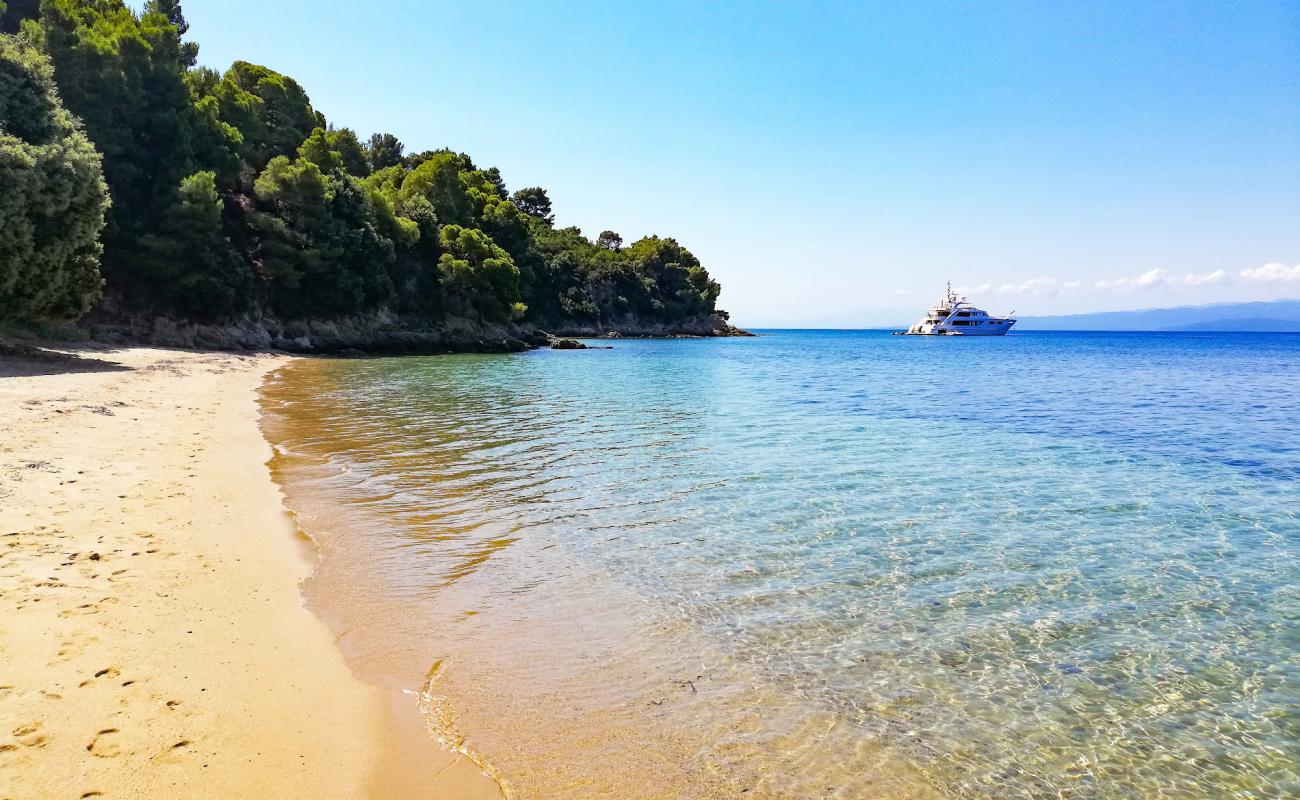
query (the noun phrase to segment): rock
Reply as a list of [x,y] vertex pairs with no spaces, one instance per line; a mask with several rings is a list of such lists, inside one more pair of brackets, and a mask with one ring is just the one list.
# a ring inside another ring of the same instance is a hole
[[668,322],[641,319],[634,315],[590,323],[553,323],[558,326],[547,330],[504,323],[487,323],[450,317],[435,324],[418,316],[406,316],[382,310],[363,315],[327,320],[281,320],[259,314],[214,324],[147,315],[132,316],[108,306],[59,331],[59,341],[93,341],[117,345],[140,344],[220,350],[257,351],[271,349],[284,352],[355,356],[360,352],[369,356],[392,355],[427,355],[454,352],[482,352],[509,353],[550,346],[560,349],[605,349],[582,345],[573,338],[592,339],[740,336],[751,335],[730,325],[726,311]]
[[558,350],[569,350],[588,349],[586,345],[582,343],[572,339],[557,338],[550,341],[550,348]]

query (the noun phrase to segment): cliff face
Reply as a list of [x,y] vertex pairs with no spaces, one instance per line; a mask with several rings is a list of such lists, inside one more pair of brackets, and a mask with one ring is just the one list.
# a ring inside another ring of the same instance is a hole
[[531,324],[485,324],[453,318],[435,326],[424,320],[384,312],[333,320],[282,321],[267,317],[249,318],[225,324],[201,324],[160,317],[90,317],[77,324],[48,328],[42,332],[48,338],[231,351],[277,350],[294,353],[332,355],[414,355],[456,352],[517,352],[550,344],[555,337],[606,338],[657,338],[742,336],[752,335],[731,325],[725,312],[667,323],[641,320],[634,317],[599,323],[564,323],[544,328]]

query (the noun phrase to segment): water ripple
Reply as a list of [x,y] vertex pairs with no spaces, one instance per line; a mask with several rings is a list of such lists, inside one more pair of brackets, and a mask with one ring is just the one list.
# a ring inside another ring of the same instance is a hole
[[[267,400],[283,420],[277,445],[336,467],[328,491],[381,520],[355,534],[375,557],[380,590],[412,598],[473,597],[475,637],[494,642],[523,622],[568,681],[592,668],[629,677],[584,701],[608,714],[603,738],[552,719],[545,743],[513,727],[504,759],[521,774],[549,775],[542,763],[560,748],[594,757],[652,727],[643,706],[673,730],[701,732],[700,759],[731,780],[779,796],[883,796],[881,752],[902,760],[925,790],[956,797],[1275,797],[1300,795],[1300,518],[1300,336],[1026,335],[985,342],[901,340],[868,333],[786,333],[749,341],[620,342],[616,351],[315,363],[296,369]],[[612,629],[576,644],[541,610],[543,597],[557,608],[572,600]],[[649,665],[684,664],[708,661],[686,699],[665,706]],[[557,667],[532,667],[527,683],[471,671],[460,672],[495,684],[500,699],[565,688]],[[585,785],[555,774],[534,787]],[[662,775],[645,781],[645,797],[664,790]],[[630,743],[619,758],[651,758]],[[410,631],[412,611],[391,625]]]

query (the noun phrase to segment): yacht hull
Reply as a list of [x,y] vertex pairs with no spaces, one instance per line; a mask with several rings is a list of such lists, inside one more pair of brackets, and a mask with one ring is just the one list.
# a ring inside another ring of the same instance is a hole
[[936,326],[929,330],[915,331],[908,331],[902,335],[939,336],[1003,336],[1009,333],[1015,322],[996,324],[989,324],[968,328],[952,328]]

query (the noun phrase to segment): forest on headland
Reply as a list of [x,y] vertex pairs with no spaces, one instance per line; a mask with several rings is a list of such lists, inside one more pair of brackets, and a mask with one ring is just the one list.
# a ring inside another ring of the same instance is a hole
[[628,244],[612,230],[589,239],[576,227],[556,228],[548,193],[541,186],[510,190],[498,168],[477,166],[468,155],[445,149],[410,153],[391,132],[366,135],[332,125],[297,81],[264,66],[238,61],[223,73],[200,65],[179,0],[149,0],[138,13],[119,0],[0,0],[0,321],[11,325],[83,318],[104,323],[132,321],[137,332],[186,325],[206,330],[279,329],[283,336],[327,330],[371,331],[378,329],[620,331],[624,333],[731,334],[726,314],[715,309],[720,288],[694,255],[672,238],[650,236]]

